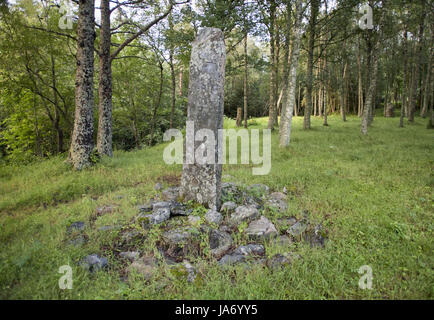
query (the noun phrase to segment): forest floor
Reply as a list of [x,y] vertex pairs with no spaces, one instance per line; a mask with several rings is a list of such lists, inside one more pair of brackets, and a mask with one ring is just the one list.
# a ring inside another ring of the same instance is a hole
[[[124,263],[110,256],[110,249],[120,230],[99,231],[97,226],[129,224],[138,214],[137,205],[143,204],[159,193],[153,186],[160,181],[164,187],[179,184],[181,165],[165,165],[162,155],[165,144],[130,152],[116,151],[113,159],[104,158],[92,168],[76,173],[59,157],[20,167],[0,167],[0,299],[419,299],[434,299],[434,201],[433,189],[434,185],[434,131],[426,129],[426,120],[417,117],[414,124],[398,128],[399,118],[376,117],[367,136],[360,135],[360,119],[351,115],[344,124],[338,115],[329,117],[329,127],[322,127],[322,119],[313,116],[311,131],[302,130],[303,118],[294,118],[292,140],[289,149],[279,149],[277,132],[272,133],[272,167],[268,176],[252,175],[252,167],[244,165],[224,165],[223,174],[235,177],[232,181],[247,185],[258,183],[266,184],[274,191],[288,190],[288,215],[300,218],[303,210],[308,210],[310,221],[321,222],[328,233],[325,248],[314,248],[302,243],[295,243],[288,249],[302,257],[288,266],[276,270],[257,265],[247,269],[241,265],[223,269],[212,259],[205,264],[195,261],[203,281],[191,283],[171,272],[162,264],[149,282],[134,274],[127,283],[121,279]],[[91,274],[80,267],[77,262],[86,255],[96,253],[108,258],[109,269]],[[81,246],[68,245],[67,227],[74,221],[93,221],[85,230],[87,242]],[[58,285],[61,265],[71,265],[73,272],[73,290],[60,290]],[[372,290],[359,288],[359,267],[369,264],[373,273]],[[266,241],[266,256],[289,250]],[[146,240],[137,245],[141,253],[154,253],[155,247]],[[267,118],[251,119],[249,128],[265,128]],[[110,205],[117,208],[107,214],[95,215],[97,208]],[[225,127],[234,127],[234,121],[225,120]]]

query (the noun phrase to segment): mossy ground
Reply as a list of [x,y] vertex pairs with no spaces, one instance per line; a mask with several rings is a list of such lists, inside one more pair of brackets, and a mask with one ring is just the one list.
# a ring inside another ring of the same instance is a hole
[[[263,183],[278,191],[286,187],[289,194],[289,209],[287,214],[300,218],[302,210],[308,210],[311,222],[322,222],[329,233],[325,248],[311,248],[306,245],[295,245],[291,249],[303,257],[290,266],[277,271],[257,266],[247,269],[240,266],[223,271],[214,263],[195,262],[202,279],[191,284],[165,267],[160,268],[152,281],[148,282],[138,276],[125,283],[119,279],[125,264],[107,255],[111,269],[91,275],[76,265],[79,259],[90,253],[108,254],[114,245],[119,231],[99,232],[97,226],[129,224],[138,213],[136,205],[145,203],[158,193],[153,188],[158,180],[167,186],[179,183],[181,165],[165,165],[162,156],[166,144],[131,152],[115,152],[114,158],[104,158],[96,166],[76,173],[59,157],[25,166],[0,168],[0,299],[323,299],[432,299],[434,295],[433,218],[434,157],[433,130],[426,130],[426,120],[417,118],[414,124],[398,129],[398,118],[376,117],[367,137],[360,134],[360,118],[350,116],[345,124],[338,116],[329,116],[329,127],[322,126],[322,119],[313,117],[311,131],[302,130],[302,117],[295,117],[290,148],[279,150],[277,131],[272,134],[272,167],[269,175],[253,177],[250,165],[225,165],[223,174],[228,174],[241,184]],[[93,221],[93,226],[86,229],[85,233],[89,240],[83,247],[67,246],[67,226],[75,221]],[[73,290],[60,290],[58,268],[66,264],[72,265],[73,273]],[[373,271],[373,290],[361,290],[357,284],[361,276],[357,271],[363,265],[370,265]],[[136,248],[150,253],[159,234],[156,228],[146,241],[137,243]],[[95,217],[96,208],[106,205],[117,205],[113,212]],[[252,120],[250,128],[266,128],[267,118]],[[284,249],[266,243],[268,257]],[[225,128],[234,127],[234,121],[225,121]]]

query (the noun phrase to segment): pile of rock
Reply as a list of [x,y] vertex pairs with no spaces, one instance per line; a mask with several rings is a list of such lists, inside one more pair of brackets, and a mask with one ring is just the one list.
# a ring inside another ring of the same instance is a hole
[[[136,207],[140,214],[133,220],[143,227],[143,233],[155,226],[161,229],[160,241],[156,241],[162,257],[161,261],[153,257],[140,255],[137,250],[123,251],[117,256],[128,264],[125,270],[128,276],[132,272],[139,273],[149,280],[157,267],[162,263],[173,266],[185,273],[189,281],[196,279],[197,272],[192,264],[186,259],[203,255],[203,239],[208,240],[210,255],[215,258],[220,266],[243,264],[247,265],[258,264],[273,268],[290,264],[299,257],[295,254],[290,252],[292,243],[305,241],[312,246],[324,247],[325,241],[325,235],[321,224],[314,226],[309,223],[306,215],[299,220],[294,217],[285,217],[288,210],[287,196],[282,192],[270,192],[270,188],[262,184],[257,184],[242,188],[234,183],[224,183],[222,187],[223,199],[232,199],[223,203],[219,211],[211,209],[201,216],[193,215],[193,211],[187,204],[180,201],[179,192],[179,187],[161,188],[159,200],[154,200]],[[107,267],[108,263],[106,258],[94,254],[86,257],[80,261],[81,265],[91,272],[97,271]],[[264,245],[266,241],[270,243],[286,248],[288,252],[266,258],[266,250]],[[120,235],[123,246],[127,246],[140,232],[124,227]],[[76,232],[82,232],[87,224],[79,221],[71,224],[67,229],[68,233]],[[240,237],[234,234],[243,232],[244,239],[248,239],[246,244],[235,246],[235,239]],[[271,220],[266,216],[270,213],[274,216],[282,216]],[[174,223],[169,222],[175,217]]]

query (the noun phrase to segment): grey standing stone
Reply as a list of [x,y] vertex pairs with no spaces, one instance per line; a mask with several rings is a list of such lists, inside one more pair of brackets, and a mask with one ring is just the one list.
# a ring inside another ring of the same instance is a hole
[[[186,200],[193,200],[208,206],[209,209],[220,210],[222,164],[218,164],[222,151],[222,145],[219,136],[219,129],[223,129],[224,91],[224,85],[226,53],[223,32],[215,28],[202,28],[192,46],[190,65],[190,72],[187,121],[194,123],[194,130],[187,128],[187,141],[185,149],[185,156],[181,181],[180,195]],[[194,141],[197,131],[203,129],[210,129],[214,134],[215,146],[211,155],[206,154],[214,160],[214,164],[199,164],[191,159],[198,147],[205,144],[201,141]]]

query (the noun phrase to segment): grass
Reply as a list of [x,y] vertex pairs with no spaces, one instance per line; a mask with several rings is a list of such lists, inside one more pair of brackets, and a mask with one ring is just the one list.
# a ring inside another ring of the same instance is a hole
[[[119,231],[97,232],[96,226],[127,224],[138,214],[135,205],[144,203],[158,193],[152,187],[160,180],[165,187],[179,182],[181,165],[165,165],[161,155],[166,144],[131,152],[116,151],[113,159],[105,158],[94,167],[80,172],[73,172],[60,156],[26,166],[0,168],[0,299],[434,299],[433,220],[434,152],[433,131],[426,129],[425,120],[417,118],[414,124],[399,129],[397,119],[377,117],[366,136],[360,135],[360,118],[350,116],[345,124],[338,116],[329,116],[329,127],[322,127],[322,119],[313,117],[311,131],[302,130],[302,117],[294,118],[292,140],[289,149],[279,149],[277,132],[272,133],[272,171],[266,176],[253,176],[250,165],[224,165],[224,172],[242,184],[264,183],[274,190],[288,189],[290,195],[288,215],[300,217],[303,210],[308,210],[310,221],[322,222],[329,233],[325,248],[311,248],[305,245],[296,245],[291,249],[303,257],[281,271],[257,267],[247,270],[240,266],[221,271],[214,262],[194,261],[204,281],[189,283],[162,266],[152,281],[146,282],[138,276],[125,283],[119,279],[124,265],[109,254]],[[66,244],[66,228],[72,221],[96,221],[85,232],[89,240],[82,248]],[[112,267],[107,271],[89,274],[76,265],[80,258],[91,253],[106,254]],[[72,266],[74,281],[72,290],[60,290],[58,268],[66,263]],[[360,290],[358,269],[363,265],[370,265],[373,271],[373,290]],[[147,240],[136,244],[143,252],[153,252],[155,239],[160,233],[155,227]],[[96,218],[95,209],[104,205],[116,205],[116,211]],[[253,122],[251,128],[265,128],[268,120],[260,117]],[[267,256],[284,250],[266,243]],[[234,127],[234,121],[226,120],[225,128]]]

